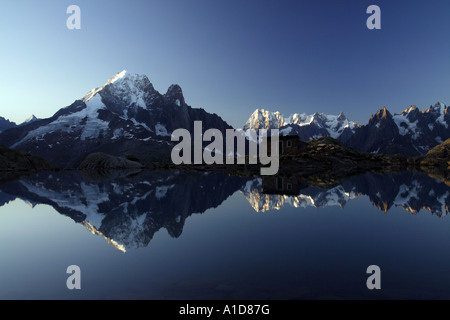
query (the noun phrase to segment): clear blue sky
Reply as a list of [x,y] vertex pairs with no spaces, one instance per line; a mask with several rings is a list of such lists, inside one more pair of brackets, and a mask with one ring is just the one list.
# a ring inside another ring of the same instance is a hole
[[[219,114],[233,126],[242,126],[255,108],[264,108],[288,115],[295,112],[321,112],[337,114],[342,110],[352,120],[365,124],[371,114],[384,105],[394,112],[398,112],[414,104],[422,108],[439,101],[450,104],[450,0],[409,1],[319,0],[153,0],[149,1],[53,0],[0,0],[0,115],[20,123],[32,113],[41,118],[51,116],[60,108],[68,105],[91,89],[101,85],[114,74],[124,69],[134,73],[146,74],[157,90],[164,94],[170,84],[177,83],[182,87],[188,104]],[[81,7],[81,30],[68,30],[66,9],[71,3]],[[368,30],[366,9],[371,3],[381,7],[381,30]]]

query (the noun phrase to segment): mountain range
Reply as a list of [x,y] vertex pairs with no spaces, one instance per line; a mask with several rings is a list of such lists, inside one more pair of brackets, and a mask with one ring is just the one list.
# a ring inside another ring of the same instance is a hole
[[[132,74],[122,71],[110,78],[104,85],[92,90],[68,106],[60,109],[50,118],[38,119],[33,116],[27,121],[19,125],[0,117],[0,145],[34,154],[43,157],[52,167],[65,168],[76,168],[90,153],[101,152],[117,156],[132,155],[143,162],[157,161],[169,162],[171,151],[175,143],[171,141],[171,134],[175,129],[184,128],[193,133],[194,120],[202,121],[203,130],[214,128],[224,132],[232,127],[218,115],[188,105],[185,101],[181,87],[177,85],[171,85],[165,94],[159,93],[145,75]],[[281,135],[297,135],[303,142],[322,137],[331,137],[362,152],[394,154],[399,153],[409,156],[423,155],[428,151],[450,137],[450,120],[449,107],[439,102],[423,111],[413,106],[398,114],[392,114],[384,107],[371,116],[367,124],[361,125],[349,120],[342,112],[338,115],[295,113],[285,118],[280,112],[272,112],[262,109],[255,110],[241,129],[279,129]]]
[[32,115],[23,122],[20,124],[16,124],[16,123],[2,117],[0,117],[0,133],[8,129],[13,128],[27,124],[31,123],[39,119],[34,115]]
[[339,140],[345,144],[362,152],[375,153],[395,154],[399,153],[408,156],[414,156],[423,155],[437,145],[450,138],[450,116],[449,107],[439,102],[425,110],[420,111],[416,106],[412,106],[398,114],[392,114],[384,107],[371,116],[366,125],[361,125],[349,120],[342,112],[338,115],[329,115],[321,113],[315,113],[311,115],[304,114],[295,114],[285,117],[278,112],[272,112],[262,109],[256,109],[243,127],[244,130],[251,128],[256,129],[279,129],[281,135],[298,135],[302,141],[307,141],[328,136]]
[[415,106],[410,107],[399,114],[392,115],[386,108],[380,110],[370,118],[368,124],[357,129],[354,134],[346,143],[362,152],[383,153],[391,154],[400,153],[409,156],[423,155],[437,145],[450,138],[450,116],[449,107],[445,106],[442,102],[439,102],[425,110],[421,111]]
[[359,125],[352,121],[348,120],[346,116],[342,113],[338,115],[329,115],[322,113],[315,113],[311,115],[294,113],[288,117],[284,117],[280,112],[272,112],[262,109],[256,109],[243,127],[243,130],[252,129],[256,130],[263,129],[269,130],[274,129],[279,129],[281,135],[291,135],[295,134],[299,136],[301,140],[306,141],[328,136],[339,140],[345,142],[354,134]]

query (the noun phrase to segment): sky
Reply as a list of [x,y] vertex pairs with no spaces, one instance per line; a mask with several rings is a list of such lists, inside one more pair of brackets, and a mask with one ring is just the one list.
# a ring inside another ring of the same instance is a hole
[[[241,127],[255,109],[262,108],[284,114],[321,112],[338,115],[342,110],[350,120],[365,124],[371,115],[384,106],[396,114],[414,104],[422,110],[439,101],[450,105],[450,0],[413,1],[409,0],[382,1],[370,0],[131,0],[124,1],[104,0],[0,0],[0,115],[19,123],[33,114],[40,118],[50,117],[61,108],[84,96],[91,89],[102,85],[116,73],[124,69],[129,72],[147,75],[156,89],[164,94],[171,84],[179,84],[189,105],[218,114],[233,127]],[[365,24],[369,16],[365,11],[369,5],[378,5],[381,10],[381,30],[369,30]],[[79,5],[81,12],[81,30],[69,30],[66,25],[68,5]]]

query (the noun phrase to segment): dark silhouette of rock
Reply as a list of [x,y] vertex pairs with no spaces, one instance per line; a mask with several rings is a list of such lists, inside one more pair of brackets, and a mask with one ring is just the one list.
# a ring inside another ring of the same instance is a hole
[[106,169],[133,169],[142,168],[142,164],[136,161],[132,161],[125,158],[110,155],[103,153],[94,153],[87,156],[85,160],[79,165],[78,169],[81,170]]
[[6,171],[28,171],[47,170],[51,168],[45,160],[40,157],[21,151],[10,149],[4,146],[0,146],[0,170]]

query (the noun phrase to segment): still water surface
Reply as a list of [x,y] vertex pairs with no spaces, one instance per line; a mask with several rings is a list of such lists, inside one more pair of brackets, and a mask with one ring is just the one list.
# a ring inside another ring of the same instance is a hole
[[[126,177],[107,178],[87,176],[80,172],[45,173],[0,185],[0,299],[326,299],[333,298],[356,299],[416,299],[421,298],[450,299],[450,221],[447,216],[450,200],[450,186],[422,174],[409,172],[381,175],[370,173],[348,179],[339,184],[320,188],[289,180],[266,181],[211,173],[187,173],[176,171],[142,173]],[[70,264],[81,267],[81,290],[68,290],[66,269]],[[366,268],[377,264],[381,269],[381,290],[368,290]]]

